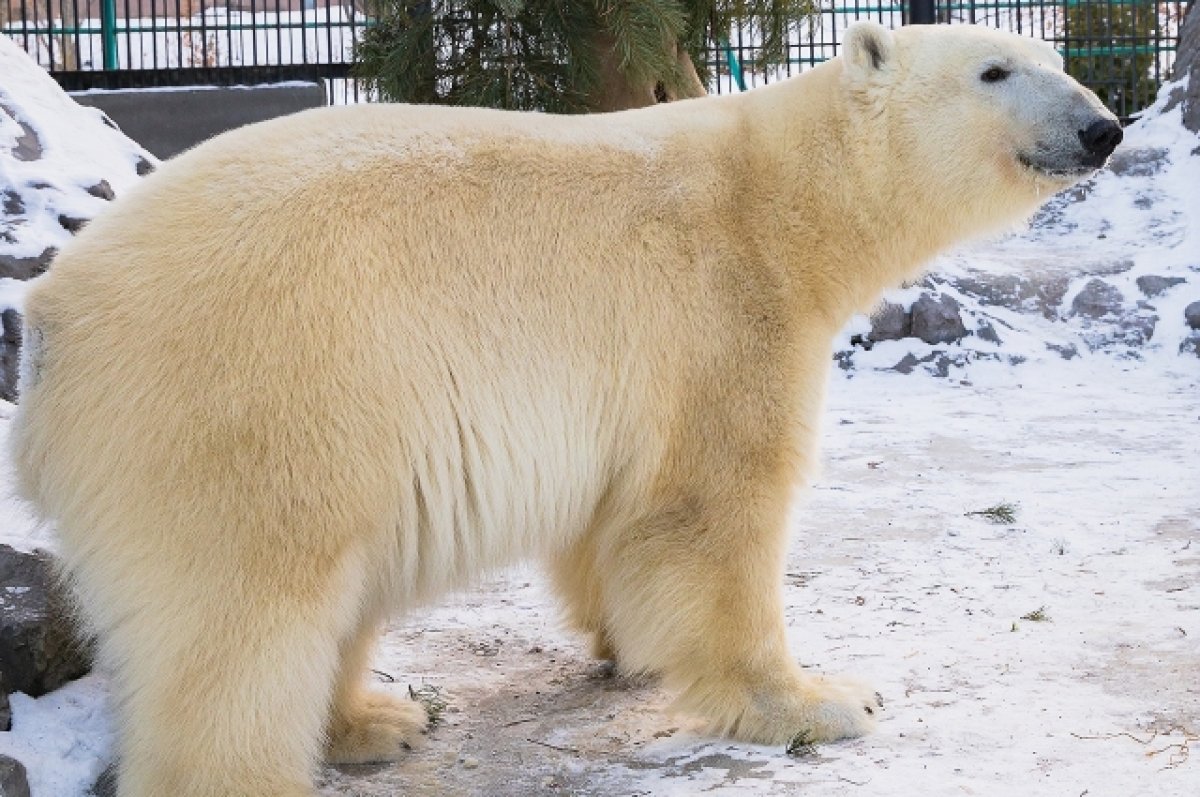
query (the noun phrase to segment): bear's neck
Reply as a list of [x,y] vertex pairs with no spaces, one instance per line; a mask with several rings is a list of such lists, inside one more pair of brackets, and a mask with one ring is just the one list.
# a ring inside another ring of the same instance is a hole
[[[931,199],[921,186],[898,178],[894,159],[904,154],[888,151],[886,131],[856,128],[846,110],[839,62],[833,60],[796,78],[741,95],[745,109],[743,126],[748,152],[743,224],[756,231],[767,255],[787,266],[795,298],[811,318],[814,307],[830,330],[840,329],[855,313],[869,311],[884,291],[912,278],[937,254],[965,236],[956,227],[953,208],[939,208],[940,198]],[[876,118],[866,124],[884,124]]]

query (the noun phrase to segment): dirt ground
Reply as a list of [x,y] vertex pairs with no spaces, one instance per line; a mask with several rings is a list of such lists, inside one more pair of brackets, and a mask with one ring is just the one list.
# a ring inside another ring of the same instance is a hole
[[[384,688],[435,687],[449,704],[424,746],[397,765],[329,770],[323,774],[323,795],[784,795],[1146,795],[1182,797],[1200,793],[1200,755],[1191,759],[1189,745],[1200,745],[1200,527],[1198,381],[1188,375],[1155,377],[1109,362],[1026,370],[1019,385],[1002,372],[973,384],[885,375],[834,380],[824,441],[826,469],[798,507],[788,576],[787,611],[793,650],[804,665],[873,680],[888,702],[877,734],[789,755],[783,750],[709,739],[693,721],[668,713],[669,698],[651,683],[630,681],[589,660],[582,641],[560,627],[552,598],[532,568],[503,574],[441,607],[419,613],[388,630],[377,659]],[[1002,501],[1017,505],[1015,523],[998,525],[968,513]]]

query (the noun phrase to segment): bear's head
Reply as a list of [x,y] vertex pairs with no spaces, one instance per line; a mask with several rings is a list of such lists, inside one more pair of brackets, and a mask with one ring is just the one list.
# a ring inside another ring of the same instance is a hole
[[976,26],[911,26],[892,32],[875,23],[857,23],[846,30],[841,77],[858,146],[873,151],[873,161],[889,173],[889,185],[920,186],[922,210],[960,218],[959,232],[979,232],[1023,218],[1051,195],[1102,167],[1123,136],[1117,118],[1088,90],[1064,72],[1062,58],[1047,42]]

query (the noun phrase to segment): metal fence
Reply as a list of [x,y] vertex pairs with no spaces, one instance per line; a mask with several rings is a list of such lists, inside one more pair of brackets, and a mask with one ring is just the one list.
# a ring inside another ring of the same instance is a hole
[[1168,78],[1174,61],[1181,23],[1191,1],[1157,2],[1150,0],[1061,0],[1057,2],[1009,0],[974,2],[970,0],[912,0],[908,2],[835,2],[811,23],[794,32],[789,43],[787,64],[779,68],[759,67],[759,48],[749,32],[733,31],[729,48],[716,48],[708,54],[709,64],[719,76],[713,88],[721,93],[739,89],[726,64],[739,62],[746,87],[778,80],[835,55],[845,28],[856,19],[873,19],[889,27],[915,23],[968,23],[985,25],[1049,41],[1063,54],[1068,72],[1094,90],[1117,113],[1126,118],[1152,103],[1162,81]]
[[[350,75],[354,43],[370,21],[364,0],[0,0],[0,26],[68,89],[113,88],[208,84],[227,85],[302,80],[325,80],[332,102],[352,102],[363,98]],[[1015,0],[826,0],[820,15],[792,32],[785,65],[768,68],[760,63],[760,50],[752,31],[734,30],[726,41],[712,43],[704,57],[715,77],[713,91],[737,91],[739,80],[748,87],[774,81],[834,56],[845,28],[855,19],[875,19],[890,27],[919,22],[978,23],[1052,41],[1066,59],[1068,71],[1095,90],[1118,114],[1129,115],[1150,103],[1173,62],[1180,23],[1191,0],[1038,0],[1032,3]]]

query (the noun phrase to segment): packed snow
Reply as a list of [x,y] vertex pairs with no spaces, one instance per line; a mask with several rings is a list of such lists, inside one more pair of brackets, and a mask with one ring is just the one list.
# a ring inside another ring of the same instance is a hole
[[[1200,792],[1200,692],[1200,357],[1184,351],[1183,306],[1200,298],[1200,140],[1181,126],[1177,113],[1156,110],[1128,131],[1124,151],[1158,151],[1156,169],[1097,176],[1076,199],[1061,200],[1029,230],[954,252],[933,264],[933,287],[956,295],[972,322],[995,322],[1002,344],[977,338],[937,348],[909,339],[850,350],[848,338],[869,325],[859,318],[836,344],[851,353],[849,371],[833,363],[823,438],[823,471],[795,506],[786,595],[792,650],[806,666],[870,679],[887,701],[877,733],[861,739],[787,751],[708,738],[694,722],[668,713],[668,697],[653,685],[613,676],[587,657],[582,640],[561,627],[552,596],[537,571],[527,566],[496,575],[439,607],[399,619],[385,633],[374,665],[383,689],[437,691],[449,706],[423,746],[396,766],[326,769],[319,778],[325,795],[693,795],[1055,795],[1192,797]],[[103,674],[93,674],[39,700],[13,695],[13,731],[0,734],[0,751],[25,763],[35,797],[83,797],[112,757],[112,729]],[[972,274],[1066,274],[1065,308],[1096,272],[1122,287],[1130,311],[1158,314],[1154,335],[1137,346],[1108,341],[1106,329],[1089,320],[990,304],[960,288]],[[25,549],[54,544],[16,500],[0,503],[0,541]],[[940,350],[955,355],[947,377],[890,370],[906,353],[922,358]],[[80,148],[70,116],[56,107],[38,120],[45,139]],[[1139,306],[1135,279],[1150,274],[1186,280]],[[84,156],[57,179],[86,185],[100,155]],[[1011,504],[1012,522],[981,513]],[[6,435],[12,405],[3,405],[0,436]]]

